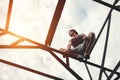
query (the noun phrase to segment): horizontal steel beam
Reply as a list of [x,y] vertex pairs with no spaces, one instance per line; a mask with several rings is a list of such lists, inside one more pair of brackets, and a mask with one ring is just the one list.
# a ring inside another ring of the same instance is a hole
[[[107,80],[110,80],[114,74],[120,66],[120,60],[117,65],[116,65],[114,69],[109,76]],[[120,76],[119,74],[118,76]]]
[[120,12],[120,8],[116,6],[114,6],[108,3],[101,0],[92,0],[106,6],[110,8],[114,8],[113,9]]
[[[25,41],[27,41],[31,43],[36,45],[37,46],[32,46],[20,45],[14,46],[4,45],[0,45],[0,49],[6,49],[4,48],[14,49],[12,48],[17,49],[27,49],[25,48],[32,49],[40,49],[50,52],[48,51],[53,51],[59,54],[60,54],[71,57],[72,58],[77,60],[88,64],[95,67],[100,68],[101,68],[101,66],[91,62],[84,60],[82,60],[72,56],[71,54],[67,54],[58,50],[47,46],[37,42],[29,39],[16,34],[9,31],[10,32],[5,33],[8,34],[9,34],[16,37],[24,40]],[[112,70],[104,67],[102,68],[105,69],[107,71],[112,72]],[[115,72],[115,74],[120,74],[120,72]],[[4,31],[5,30],[0,28],[0,30]]]
[[5,64],[13,66],[27,71],[38,74],[39,75],[41,75],[52,79],[59,80],[63,80],[63,79],[50,75],[36,70],[23,66],[12,62],[1,59],[0,58],[0,62]]
[[[19,45],[18,44],[15,48],[15,46],[11,47],[8,45],[0,45],[0,49],[6,49],[4,48],[9,49],[7,48],[12,49],[42,49],[49,52],[49,51],[53,51],[58,53],[59,54],[66,55],[64,56],[69,56],[69,57],[79,61],[82,62],[86,63],[92,66],[99,68],[101,68],[101,66],[97,64],[84,60],[79,59],[68,54],[64,53],[60,51],[50,47],[44,46],[40,47],[42,46],[27,46],[23,45],[25,46]],[[102,68],[107,71],[111,72],[114,71],[105,67]],[[120,75],[120,72],[115,72],[115,74]]]

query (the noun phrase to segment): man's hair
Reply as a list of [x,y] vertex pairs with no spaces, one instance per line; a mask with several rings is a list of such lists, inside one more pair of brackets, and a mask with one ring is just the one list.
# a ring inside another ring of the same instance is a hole
[[70,31],[72,31],[77,34],[79,33],[74,29],[72,29],[68,31],[72,32]]

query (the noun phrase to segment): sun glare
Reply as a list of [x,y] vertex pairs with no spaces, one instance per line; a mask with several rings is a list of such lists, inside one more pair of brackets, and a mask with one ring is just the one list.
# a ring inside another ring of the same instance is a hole
[[28,28],[26,27],[14,26],[12,26],[10,30],[11,31],[17,34],[24,35],[26,35],[28,30]]

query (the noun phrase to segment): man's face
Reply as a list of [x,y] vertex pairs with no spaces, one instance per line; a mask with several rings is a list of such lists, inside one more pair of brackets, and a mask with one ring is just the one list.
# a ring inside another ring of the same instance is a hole
[[74,33],[74,31],[69,31],[69,36],[72,37],[73,37]]

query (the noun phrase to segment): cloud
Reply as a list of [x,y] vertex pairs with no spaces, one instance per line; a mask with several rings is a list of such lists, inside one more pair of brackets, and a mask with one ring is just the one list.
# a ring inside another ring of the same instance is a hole
[[[83,1],[85,0],[66,0],[66,3],[60,20],[57,29],[51,46],[54,48],[58,49],[62,47],[66,47],[67,44],[70,38],[69,38],[68,34],[68,30],[72,28],[76,29],[79,33],[85,33],[87,34],[92,31],[96,33],[97,36],[99,32],[109,11],[109,8],[89,0]],[[39,42],[44,43],[49,27],[57,2],[57,0],[50,1],[44,0],[43,1],[39,0],[26,0],[22,1],[16,0],[14,3],[11,19],[10,30],[15,32],[16,25],[19,30],[22,28],[22,33],[18,33],[24,36]],[[14,50],[16,49],[9,50],[1,49],[0,52],[0,58],[15,62],[35,69],[60,77],[66,80],[75,80],[75,78],[48,53],[44,51],[40,50],[32,50],[28,49],[24,50]],[[119,47],[119,39],[120,41],[119,34],[119,30],[120,30],[118,25],[119,23],[119,13],[115,11],[113,13],[111,27],[109,43],[108,48],[106,61],[105,66],[109,67],[109,68],[113,69],[117,63],[120,58],[119,54],[118,53],[120,52]],[[26,80],[30,79],[39,80],[37,79],[47,80],[48,78],[47,79],[41,76],[22,70],[17,69],[9,66],[8,68],[8,65],[0,64],[0,66],[2,70],[0,73],[1,74],[0,78],[4,80],[8,80],[11,78],[15,80],[18,79]],[[101,63],[103,52],[105,38],[106,32],[106,27],[92,52],[90,61],[100,65]],[[72,69],[73,69],[81,76],[86,80],[89,80],[84,64],[72,59],[70,59],[70,64]],[[2,7],[2,5],[6,4],[7,0],[3,0],[1,1],[0,2],[0,12],[3,11],[0,14],[0,17],[3,16],[0,20],[4,20],[6,19],[4,14],[2,14],[7,12],[7,7]],[[99,71],[99,69],[97,69],[91,66],[89,66],[91,72],[94,79],[98,79]],[[14,39],[14,38],[8,42],[8,38],[9,36],[5,37],[0,37],[0,44],[1,44],[3,40],[7,39],[5,42],[6,42],[10,44]],[[0,26],[2,24],[3,26],[4,22],[0,22]],[[13,76],[15,72],[18,76]],[[102,79],[106,79],[105,75]],[[63,57],[59,55],[57,55],[61,58]],[[108,1],[112,3],[112,0]],[[16,33],[18,32],[17,30]]]

